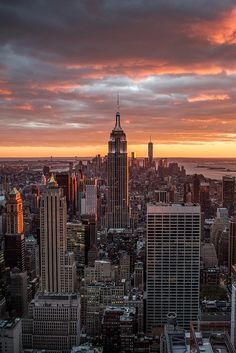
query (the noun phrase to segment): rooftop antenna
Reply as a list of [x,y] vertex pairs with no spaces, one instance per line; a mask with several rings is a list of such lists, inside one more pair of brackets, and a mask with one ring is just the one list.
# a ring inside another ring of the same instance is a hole
[[117,112],[119,112],[120,108],[119,95],[119,91],[117,94]]
[[117,93],[117,106],[116,121],[115,130],[118,131],[122,131],[122,129],[120,125],[120,115],[119,108],[120,110],[119,97],[119,93]]

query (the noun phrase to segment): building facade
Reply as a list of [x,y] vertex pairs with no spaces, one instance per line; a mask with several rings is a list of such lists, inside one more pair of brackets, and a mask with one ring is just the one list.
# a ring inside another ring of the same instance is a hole
[[137,332],[137,321],[136,312],[135,308],[125,307],[107,307],[104,312],[102,320],[102,333],[103,349],[103,353],[107,353],[114,352],[112,353],[127,352],[133,352],[135,335]]
[[74,291],[75,282],[76,266],[73,253],[67,252],[67,231],[66,226],[67,220],[66,199],[63,195],[62,189],[59,188],[53,176],[52,176],[47,186],[46,190],[41,199],[40,210],[40,247],[41,269],[41,290],[44,292],[56,292],[54,293],[70,292]]
[[232,266],[236,264],[236,216],[232,216],[230,220],[230,227],[229,235],[228,254],[228,262],[229,272],[231,272],[232,268]]
[[25,238],[23,232],[23,209],[21,196],[19,192],[16,188],[12,188],[14,189],[9,193],[8,198],[6,205],[6,220],[7,220],[5,240],[5,265],[11,269],[15,267],[19,268],[23,272],[25,269]]
[[30,303],[27,318],[23,318],[23,348],[28,349],[43,349],[48,353],[70,353],[73,346],[77,346],[79,344],[80,334],[80,298],[78,294],[59,294],[51,293],[49,294],[40,294]]
[[231,305],[231,336],[230,334],[231,340],[231,342],[235,348],[236,346],[236,284],[233,284],[232,287]]
[[234,203],[235,185],[235,177],[233,176],[223,176],[222,183],[222,189],[223,207],[228,209],[230,217],[231,216],[234,214]]
[[83,271],[85,264],[85,226],[79,221],[76,221],[72,222],[68,222],[67,225],[67,250],[74,253],[74,258],[76,262],[77,272]]
[[95,215],[97,219],[97,179],[95,178],[92,179],[87,179],[85,182],[85,187],[84,198],[81,199],[81,214],[91,215]]
[[2,320],[0,320],[0,352],[5,353],[22,353],[22,323],[21,319],[17,318],[16,319]]
[[104,310],[106,307],[111,305],[118,306],[122,306],[124,303],[124,286],[121,284],[116,286],[113,282],[109,283],[97,283],[88,285],[86,289],[87,295],[86,293],[87,298],[86,311],[86,331],[88,335],[92,337],[99,336],[101,333],[101,321]]
[[8,200],[6,205],[7,213],[7,234],[19,234],[23,233],[23,209],[21,196],[19,190],[18,192],[16,188],[13,188],[13,189],[9,194]]
[[20,270],[16,268],[14,268],[10,274],[10,279],[8,289],[8,304],[11,316],[18,317],[22,317],[27,311],[28,302],[27,299],[27,273],[25,272],[20,272]]
[[107,212],[108,218],[108,228],[123,228],[127,227],[129,222],[128,199],[128,166],[127,145],[126,136],[120,124],[120,114],[121,113],[117,112],[116,117],[116,124],[110,135],[110,138],[108,144],[108,164],[107,168],[108,178],[108,208]]
[[147,317],[146,324],[147,331],[151,333],[152,329],[156,327],[162,327],[166,323],[166,319],[168,312],[176,312],[179,324],[184,327],[188,326],[190,321],[197,320],[199,299],[200,261],[200,206],[174,204],[170,205],[154,205],[148,204],[147,207],[147,299],[147,308],[146,313]]

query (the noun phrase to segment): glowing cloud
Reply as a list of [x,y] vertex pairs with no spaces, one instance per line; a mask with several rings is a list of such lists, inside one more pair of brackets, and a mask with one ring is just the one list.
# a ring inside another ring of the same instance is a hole
[[209,41],[216,44],[236,44],[236,6],[229,10],[230,11],[225,11],[220,17],[209,21],[209,19],[204,21],[200,20],[200,21],[191,25],[191,34],[194,36],[198,36],[205,37]]
[[21,110],[28,111],[32,111],[33,110],[33,106],[30,104],[26,104],[22,105],[18,105],[17,104],[16,109]]
[[201,95],[189,97],[187,98],[188,102],[192,103],[193,102],[211,101],[220,101],[229,100],[230,98],[228,94],[201,94]]

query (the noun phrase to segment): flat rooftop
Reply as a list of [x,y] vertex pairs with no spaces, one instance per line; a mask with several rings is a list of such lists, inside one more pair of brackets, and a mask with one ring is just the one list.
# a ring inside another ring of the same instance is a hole
[[15,327],[20,321],[21,319],[19,318],[15,318],[17,319],[0,320],[0,329],[11,329]]
[[176,214],[174,213],[182,214],[180,213],[200,214],[200,205],[196,204],[189,203],[177,204],[172,204],[154,203],[150,203],[148,204],[147,205],[147,214],[166,214],[164,213],[171,214]]

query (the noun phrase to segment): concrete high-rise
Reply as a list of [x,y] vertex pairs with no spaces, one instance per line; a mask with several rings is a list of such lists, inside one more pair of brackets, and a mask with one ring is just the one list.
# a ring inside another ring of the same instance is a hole
[[232,288],[231,303],[231,336],[230,334],[231,340],[231,342],[235,348],[236,346],[236,285],[234,284],[232,284]]
[[98,199],[97,192],[97,179],[95,178],[91,179],[87,179],[85,182],[85,187],[84,198],[81,199],[81,214],[84,215],[84,214],[89,215],[95,215],[97,219],[97,197]]
[[32,281],[35,277],[39,277],[40,275],[40,269],[39,250],[39,246],[35,237],[33,236],[27,236],[26,241],[26,262],[25,260],[27,274]]
[[20,270],[16,268],[14,268],[10,274],[10,279],[8,289],[8,296],[9,305],[11,316],[18,317],[22,317],[27,311],[28,302],[27,301],[27,273],[25,272],[20,272]]
[[108,173],[108,208],[107,212],[108,218],[108,228],[123,228],[127,227],[129,223],[128,200],[128,166],[127,145],[126,136],[121,126],[120,121],[120,114],[118,111],[116,114],[116,122],[115,126],[110,135],[110,138],[108,144],[108,163],[107,167]]
[[6,206],[7,210],[7,234],[22,234],[23,232],[23,209],[21,196],[19,191],[15,188],[13,188],[13,189],[9,194],[9,195]]
[[0,320],[0,346],[1,350],[0,351],[6,353],[22,353],[22,320],[19,318],[12,318],[14,319]]
[[169,312],[176,312],[179,324],[184,327],[188,327],[190,320],[197,320],[199,300],[200,257],[200,206],[195,206],[191,204],[182,205],[178,204],[166,205],[155,205],[147,204],[147,269],[146,273],[147,279],[147,330],[150,334],[154,327],[162,327],[166,322],[166,317]]
[[42,294],[40,293],[30,302],[28,314],[23,320],[23,332],[22,336],[23,340],[23,348],[27,349],[31,352],[42,350],[48,353],[67,353],[71,352],[72,347],[78,345],[80,340],[80,296],[75,293],[62,293],[64,294],[46,293]]
[[67,220],[66,197],[63,195],[63,191],[59,187],[53,176],[51,178],[47,185],[45,192],[41,198],[40,211],[40,246],[41,268],[41,290],[44,292],[53,292],[58,293],[67,292],[73,292],[74,290],[76,267],[73,254],[67,252],[67,230],[66,226]]
[[234,203],[235,185],[235,177],[233,176],[223,176],[222,183],[222,189],[223,207],[228,209],[230,217],[231,216],[234,214]]
[[73,252],[76,263],[77,271],[79,273],[83,272],[85,265],[85,225],[81,224],[83,223],[79,221],[75,221],[73,222],[68,222],[67,225],[67,248],[69,252]]
[[230,220],[230,230],[229,235],[228,254],[228,264],[229,272],[231,272],[232,268],[232,266],[236,264],[236,216],[232,216]]
[[6,212],[7,222],[5,240],[5,261],[6,267],[10,267],[11,269],[15,267],[19,268],[21,271],[25,271],[25,238],[23,232],[23,209],[21,196],[19,191],[14,187],[13,190],[9,193],[6,205]]

